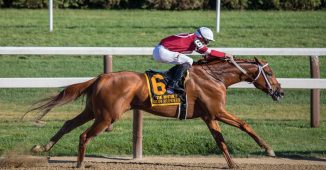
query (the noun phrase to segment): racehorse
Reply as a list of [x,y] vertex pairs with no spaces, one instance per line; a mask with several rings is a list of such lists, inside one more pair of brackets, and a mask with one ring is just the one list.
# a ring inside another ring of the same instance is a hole
[[[61,129],[53,136],[47,144],[43,145],[35,145],[32,149],[33,152],[47,152],[58,142],[63,135],[91,120],[95,119],[93,124],[85,131],[80,136],[77,160],[77,167],[82,167],[87,145],[94,137],[110,127],[116,121],[121,117],[124,112],[133,109],[137,109],[146,111],[155,115],[167,117],[177,117],[177,112],[178,106],[151,106],[148,87],[144,73],[130,72],[113,72],[115,73],[102,74],[95,78],[82,83],[75,84],[68,86],[57,95],[44,100],[37,106],[31,109],[27,112],[38,110],[43,112],[40,119],[56,106],[68,103],[78,98],[83,95],[86,95],[86,105],[84,110],[74,118],[65,122]],[[230,168],[238,167],[232,159],[229,153],[218,123],[220,121],[240,129],[244,131],[253,138],[260,147],[265,150],[268,156],[275,156],[273,149],[261,138],[254,131],[245,121],[241,120],[227,111],[225,107],[226,103],[226,94],[227,88],[231,85],[243,81],[251,82],[257,88],[268,94],[276,101],[280,100],[285,94],[267,62],[260,61],[255,58],[255,60],[236,59],[232,62],[224,60],[216,59],[207,60],[202,59],[195,63],[189,70],[189,77],[185,84],[185,89],[187,96],[188,107],[187,119],[200,118],[205,122],[215,140],[217,145],[222,152]]]

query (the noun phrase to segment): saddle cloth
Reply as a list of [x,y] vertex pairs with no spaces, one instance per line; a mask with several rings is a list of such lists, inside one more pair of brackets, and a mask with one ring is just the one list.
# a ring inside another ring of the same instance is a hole
[[145,76],[146,78],[150,96],[151,106],[172,106],[174,105],[179,106],[178,109],[178,116],[179,120],[186,119],[187,115],[187,106],[186,95],[185,93],[181,94],[174,92],[173,94],[169,94],[167,91],[167,85],[170,80],[173,73],[175,67],[172,67],[170,70],[161,72],[152,70],[149,70],[145,72]]

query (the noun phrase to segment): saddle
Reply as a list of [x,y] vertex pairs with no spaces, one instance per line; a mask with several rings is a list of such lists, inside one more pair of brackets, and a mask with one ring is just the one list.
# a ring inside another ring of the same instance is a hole
[[[171,106],[175,105],[179,106],[178,109],[178,116],[179,120],[186,119],[187,115],[187,107],[186,94],[185,92],[173,91],[173,93],[167,91],[167,86],[173,79],[174,72],[177,70],[177,66],[175,66],[170,69],[166,71],[159,71],[151,70],[145,71],[145,76],[147,80],[147,83],[149,91],[151,104],[153,106]],[[185,88],[184,84],[187,74],[185,74],[182,79],[178,84],[180,88]]]

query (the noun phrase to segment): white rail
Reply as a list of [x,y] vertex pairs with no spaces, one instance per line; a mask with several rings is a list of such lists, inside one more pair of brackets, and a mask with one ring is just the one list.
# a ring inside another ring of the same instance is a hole
[[[92,79],[94,77],[82,77],[78,78],[74,77],[66,77],[62,78],[0,78],[0,88],[51,88],[64,87],[72,84],[79,83]],[[304,79],[284,78],[278,78],[278,81],[282,84],[282,88],[303,89],[326,89],[326,79]],[[241,82],[231,86],[231,88],[253,88],[255,87],[251,84],[245,82]]]
[[[0,55],[152,55],[153,47],[0,47]],[[326,56],[326,48],[211,48],[218,50],[240,56],[240,55],[251,56],[251,55],[258,56]],[[0,88],[35,88],[58,87],[62,87],[71,84],[85,81],[91,78],[0,78]],[[326,89],[326,79],[293,79],[279,78],[283,88],[291,88],[314,89]],[[245,83],[239,83],[231,87],[238,88],[253,88],[252,85]],[[193,53],[195,56],[197,53]]]
[[[152,55],[153,47],[0,47],[0,55],[109,55],[107,54],[114,55]],[[213,49],[233,54],[234,55],[259,56],[313,56],[311,55],[320,56],[326,56],[326,48],[211,48]],[[195,55],[196,53],[192,53]]]

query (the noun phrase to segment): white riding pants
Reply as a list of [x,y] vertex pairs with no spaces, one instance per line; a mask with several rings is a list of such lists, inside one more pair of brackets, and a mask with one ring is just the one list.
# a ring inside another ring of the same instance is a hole
[[164,63],[175,64],[182,64],[187,63],[191,65],[193,64],[193,59],[189,57],[188,56],[178,52],[174,52],[167,49],[163,46],[162,45],[158,45],[154,48],[153,53],[153,57],[156,61]]

